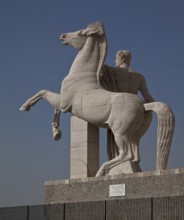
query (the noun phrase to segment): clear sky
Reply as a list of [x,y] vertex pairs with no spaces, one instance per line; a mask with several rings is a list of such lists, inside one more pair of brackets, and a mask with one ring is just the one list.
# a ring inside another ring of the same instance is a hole
[[[61,125],[63,136],[62,141],[56,142],[52,139],[51,126],[53,114],[53,108],[47,103],[42,101],[38,104],[28,113],[22,112],[18,110],[25,100],[41,89],[48,89],[59,93],[61,81],[66,75],[76,54],[76,50],[70,47],[64,47],[59,40],[59,34],[81,29],[93,22],[99,20],[104,24],[108,41],[108,52],[106,60],[107,64],[114,66],[115,52],[120,49],[128,49],[133,53],[132,68],[142,73],[145,77],[151,93],[155,99],[166,103],[171,106],[176,118],[176,127],[169,162],[169,168],[179,168],[184,167],[184,149],[182,136],[184,135],[184,107],[183,103],[184,73],[183,63],[184,57],[184,0],[153,0],[121,0],[109,1],[95,0],[91,1],[83,0],[72,1],[50,0],[19,0],[15,1],[9,0],[0,0],[0,98],[1,102],[0,117],[0,207],[9,206],[43,204],[44,200],[44,180],[65,179],[69,177],[70,119],[69,113],[61,115]],[[141,142],[141,153],[142,159],[141,166],[143,170],[155,170],[155,163],[157,118],[155,117],[151,127]],[[105,144],[105,132],[102,130],[101,141],[101,162],[106,159]]]

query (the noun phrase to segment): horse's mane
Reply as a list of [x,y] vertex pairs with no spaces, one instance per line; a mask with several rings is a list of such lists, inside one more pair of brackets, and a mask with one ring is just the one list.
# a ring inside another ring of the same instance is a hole
[[99,31],[100,51],[100,57],[98,65],[97,73],[96,74],[97,78],[97,82],[101,87],[100,78],[100,74],[102,66],[104,63],[107,53],[107,40],[105,32],[105,30],[102,23],[98,21],[96,22],[91,24],[87,26],[87,28],[92,29],[98,30]]

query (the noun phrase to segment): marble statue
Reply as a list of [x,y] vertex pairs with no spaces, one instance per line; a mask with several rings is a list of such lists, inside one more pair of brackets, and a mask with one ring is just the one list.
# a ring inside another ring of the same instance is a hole
[[29,99],[21,106],[20,110],[27,111],[41,99],[47,100],[55,109],[55,113],[53,123],[53,132],[55,139],[61,138],[61,132],[59,129],[59,116],[60,112],[69,112],[73,115],[90,123],[96,126],[111,129],[118,149],[118,154],[113,158],[103,164],[97,172],[96,176],[101,176],[111,174],[111,170],[121,165],[129,163],[139,160],[137,139],[139,139],[148,127],[151,119],[151,114],[146,115],[146,112],[156,112],[158,119],[157,152],[157,157],[156,170],[162,170],[167,168],[168,157],[174,129],[174,116],[167,104],[160,102],[156,102],[145,94],[145,101],[150,103],[146,103],[141,98],[136,95],[137,91],[141,88],[132,88],[129,90],[127,82],[123,82],[124,88],[119,91],[113,92],[109,89],[105,88],[104,84],[108,87],[102,80],[105,74],[110,75],[106,72],[111,71],[114,75],[123,74],[126,76],[121,81],[134,74],[139,77],[140,75],[129,70],[129,64],[124,61],[124,67],[109,67],[104,64],[107,51],[107,42],[104,28],[101,22],[96,22],[87,26],[87,28],[74,32],[62,34],[60,38],[64,45],[70,45],[79,50],[78,54],[74,60],[69,72],[61,84],[61,90],[59,94],[46,90],[42,90]]

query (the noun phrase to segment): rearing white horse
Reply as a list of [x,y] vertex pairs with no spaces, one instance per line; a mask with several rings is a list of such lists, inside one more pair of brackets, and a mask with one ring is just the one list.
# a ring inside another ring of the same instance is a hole
[[85,29],[78,31],[61,35],[60,38],[62,40],[64,45],[70,45],[80,50],[74,61],[68,74],[62,82],[60,94],[54,93],[47,90],[42,90],[28,100],[21,106],[20,110],[29,111],[30,107],[37,103],[41,99],[45,99],[56,109],[53,124],[53,130],[55,139],[59,139],[61,135],[59,128],[59,120],[60,112],[70,112],[74,115],[96,126],[110,128],[113,132],[116,143],[118,147],[119,155],[113,159],[104,163],[97,173],[97,176],[101,176],[107,174],[110,169],[119,164],[128,160],[133,161],[135,160],[136,154],[130,147],[134,141],[134,137],[137,135],[144,120],[144,111],[156,111],[159,121],[158,125],[157,148],[157,164],[156,169],[161,170],[166,169],[174,127],[174,117],[172,111],[166,104],[159,102],[155,102],[144,104],[142,100],[137,95],[126,93],[119,93],[111,92],[101,88],[99,81],[99,74],[103,65],[106,54],[106,41],[104,28],[100,22],[97,22],[90,25]]

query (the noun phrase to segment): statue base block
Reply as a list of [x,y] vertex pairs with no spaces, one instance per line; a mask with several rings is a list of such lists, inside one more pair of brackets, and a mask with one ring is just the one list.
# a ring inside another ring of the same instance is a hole
[[45,182],[45,204],[54,204],[72,202],[98,201],[107,200],[111,200],[115,198],[110,196],[109,191],[110,186],[118,184],[124,184],[125,188],[125,196],[117,197],[123,199],[148,198],[158,197],[177,196],[184,196],[184,169],[174,169],[172,170],[167,170],[160,172],[143,172],[137,173],[107,176],[98,178],[94,177],[79,179],[62,180],[50,181]]
[[172,170],[167,170],[163,172],[143,172],[137,173],[103,177],[65,180],[47,181],[45,184],[45,213],[46,219],[61,220],[79,220],[83,219],[88,220],[104,219],[111,220],[131,219],[150,220],[165,219],[169,220],[178,219],[183,219],[184,215],[184,211],[183,207],[184,201],[184,169],[176,169]]

